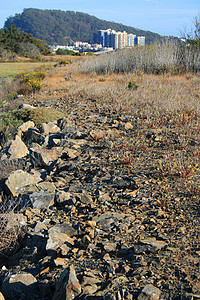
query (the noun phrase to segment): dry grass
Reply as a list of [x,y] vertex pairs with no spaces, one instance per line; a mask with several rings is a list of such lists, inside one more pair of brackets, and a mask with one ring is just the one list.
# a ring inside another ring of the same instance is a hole
[[[168,189],[166,186],[166,180],[174,184],[178,179],[181,192],[188,195],[196,200],[199,194],[199,177],[200,173],[199,154],[199,148],[200,140],[199,136],[200,94],[200,78],[199,74],[188,73],[180,75],[165,74],[161,75],[145,74],[141,72],[125,74],[111,74],[105,75],[92,73],[90,74],[83,74],[79,72],[78,65],[74,64],[57,70],[57,74],[53,74],[45,79],[47,86],[51,87],[51,97],[55,99],[54,89],[56,92],[56,97],[60,97],[64,109],[68,102],[72,103],[77,101],[89,105],[92,98],[95,102],[95,111],[113,118],[117,115],[123,119],[124,117],[132,120],[134,131],[132,137],[125,145],[122,137],[113,135],[111,139],[116,150],[116,156],[112,158],[120,164],[128,165],[134,174],[141,161],[141,168],[146,167],[146,163],[142,164],[146,159],[153,170],[154,175],[162,181],[163,191]],[[129,89],[129,82],[133,82],[138,86],[137,89]],[[67,81],[63,78],[67,72],[71,72],[71,78]],[[161,198],[162,206],[167,204],[169,199]],[[82,114],[85,115],[87,110]]]
[[14,212],[15,210],[15,205],[10,201],[6,203],[5,202],[1,203],[0,204],[0,255],[6,255],[12,252],[17,248],[18,244],[18,239],[21,232],[21,226],[19,220],[19,215]]

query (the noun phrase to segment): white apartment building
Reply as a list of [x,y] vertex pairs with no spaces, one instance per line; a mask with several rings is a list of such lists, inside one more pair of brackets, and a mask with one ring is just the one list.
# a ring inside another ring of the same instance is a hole
[[132,34],[127,34],[127,32],[126,31],[122,32],[117,32],[114,30],[108,29],[106,30],[99,30],[98,32],[98,36],[99,42],[102,46],[103,47],[111,47],[114,49],[121,49],[127,47],[133,47],[138,44],[139,45],[145,45],[145,37],[136,37],[136,35]]
[[137,39],[137,45],[142,46],[146,45],[145,44],[145,37],[143,36],[138,36]]

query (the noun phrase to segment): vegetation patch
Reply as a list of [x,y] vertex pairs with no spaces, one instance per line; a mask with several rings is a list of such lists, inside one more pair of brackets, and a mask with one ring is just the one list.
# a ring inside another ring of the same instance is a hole
[[49,122],[54,120],[58,120],[58,119],[63,117],[65,115],[59,111],[55,110],[56,109],[41,107],[37,107],[39,108],[31,109],[27,109],[15,110],[4,113],[1,113],[0,116],[2,120],[2,129],[8,126],[12,126],[17,127],[21,125],[24,122],[31,120],[35,123],[36,126],[40,126],[43,122]]

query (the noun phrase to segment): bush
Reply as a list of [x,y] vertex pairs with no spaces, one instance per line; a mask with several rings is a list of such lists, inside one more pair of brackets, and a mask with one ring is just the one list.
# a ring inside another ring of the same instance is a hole
[[169,73],[176,74],[184,71],[185,72],[191,71],[196,72],[200,71],[200,48],[196,46],[181,45],[177,43],[173,42],[165,42],[167,43],[149,45],[141,47],[137,46],[132,48],[126,48],[119,50],[115,52],[103,54],[94,57],[81,63],[80,66],[82,72],[87,73],[107,74],[114,73],[128,73],[140,71],[145,73],[162,74]]
[[18,79],[20,79],[20,87],[18,91],[19,94],[27,95],[28,94],[35,93],[35,92],[40,90],[42,86],[42,84],[41,80],[45,79],[46,73],[42,71],[38,71],[40,72],[25,73],[21,73],[18,75],[17,76]]
[[1,254],[5,255],[10,253],[14,251],[16,248],[18,244],[18,239],[21,231],[21,227],[19,221],[19,215],[15,214],[14,211],[15,208],[11,202],[7,203],[1,203],[0,208],[0,256]]
[[64,60],[60,60],[59,63],[61,65],[66,65],[70,64],[70,62],[63,59]]
[[62,118],[65,115],[59,111],[55,110],[56,109],[41,107],[37,107],[39,108],[31,109],[24,109],[18,110],[13,112],[16,117],[20,120],[26,121],[31,120],[37,125],[35,126],[39,126],[44,122],[48,122]]

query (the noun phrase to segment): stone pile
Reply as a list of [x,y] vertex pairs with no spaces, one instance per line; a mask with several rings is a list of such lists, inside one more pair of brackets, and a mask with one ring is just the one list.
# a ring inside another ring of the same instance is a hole
[[15,252],[8,254],[1,259],[1,288],[0,299],[51,299],[55,300],[88,299],[176,299],[200,299],[200,274],[198,270],[200,251],[192,244],[191,236],[195,239],[198,231],[190,225],[196,221],[188,220],[186,211],[179,211],[175,208],[171,211],[162,209],[157,201],[152,199],[152,195],[148,192],[156,179],[144,175],[139,172],[134,174],[128,166],[119,163],[118,150],[115,146],[115,139],[128,139],[134,133],[134,123],[128,118],[123,119],[91,114],[85,118],[85,123],[74,118],[64,118],[54,122],[44,123],[39,129],[30,121],[20,126],[12,140],[7,140],[2,144],[0,165],[1,175],[2,206],[6,200],[16,202],[16,212],[20,217],[21,231],[18,238]]

